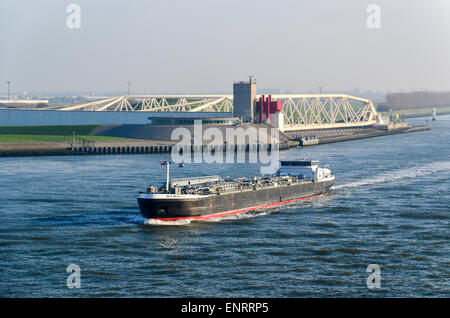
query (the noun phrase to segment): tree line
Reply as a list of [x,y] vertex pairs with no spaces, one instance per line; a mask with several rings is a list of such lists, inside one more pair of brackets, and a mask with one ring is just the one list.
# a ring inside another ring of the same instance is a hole
[[385,110],[398,110],[419,108],[436,107],[436,108],[441,107],[450,106],[450,92],[430,92],[424,91],[422,92],[394,93],[390,93],[386,95],[386,102],[379,105],[379,108],[389,108]]

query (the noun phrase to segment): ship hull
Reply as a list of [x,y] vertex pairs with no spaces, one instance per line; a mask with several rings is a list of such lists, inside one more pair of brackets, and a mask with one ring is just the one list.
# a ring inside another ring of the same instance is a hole
[[335,179],[317,182],[307,182],[286,186],[274,187],[215,195],[203,195],[188,197],[181,195],[168,195],[157,197],[150,195],[141,194],[138,198],[138,203],[142,214],[145,218],[162,220],[163,221],[174,221],[184,219],[210,219],[240,213],[246,211],[288,203],[298,200],[311,198],[323,194],[333,185]]

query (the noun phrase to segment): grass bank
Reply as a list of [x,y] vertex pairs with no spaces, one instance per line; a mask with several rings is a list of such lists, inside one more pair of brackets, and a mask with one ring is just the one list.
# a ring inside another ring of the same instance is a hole
[[24,135],[49,135],[68,136],[72,136],[75,132],[75,135],[80,135],[87,136],[92,134],[93,132],[99,125],[65,125],[63,126],[0,126],[0,135],[10,134],[15,135],[23,134]]
[[75,138],[75,142],[88,141],[97,141],[120,140],[129,140],[126,138],[113,137],[103,136],[96,136],[80,135],[76,135],[74,139],[73,136],[49,135],[39,135],[17,134],[0,134],[0,142],[12,142],[16,143],[27,142],[72,142]]
[[0,126],[0,142],[12,142],[16,143],[27,142],[70,142],[74,140],[77,142],[83,141],[96,141],[119,140],[128,140],[128,138],[124,138],[103,136],[92,136],[92,134],[99,125],[80,125],[76,126],[72,125],[62,126]]

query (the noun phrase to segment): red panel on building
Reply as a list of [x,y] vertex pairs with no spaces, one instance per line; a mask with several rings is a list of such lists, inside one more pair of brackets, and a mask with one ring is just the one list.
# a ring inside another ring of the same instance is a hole
[[276,101],[271,101],[270,106],[270,113],[274,113],[279,112],[282,110],[282,101],[278,100]]
[[270,119],[270,114],[276,113],[281,111],[282,109],[282,103],[281,101],[273,100],[272,99],[271,95],[268,95],[267,99],[263,94],[256,103],[256,111],[258,115],[256,118],[257,118],[259,122],[263,122],[266,119]]

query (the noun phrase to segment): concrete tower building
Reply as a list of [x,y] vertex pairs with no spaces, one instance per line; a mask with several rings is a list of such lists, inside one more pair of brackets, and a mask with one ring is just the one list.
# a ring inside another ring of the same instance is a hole
[[241,119],[245,122],[254,122],[254,105],[256,97],[256,83],[253,77],[250,77],[249,81],[234,82],[233,87],[233,117],[237,117]]

